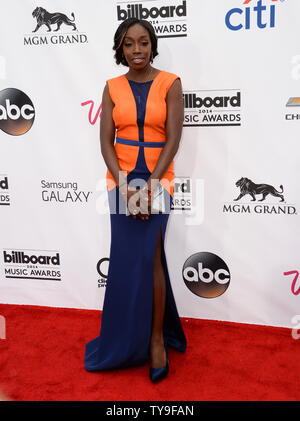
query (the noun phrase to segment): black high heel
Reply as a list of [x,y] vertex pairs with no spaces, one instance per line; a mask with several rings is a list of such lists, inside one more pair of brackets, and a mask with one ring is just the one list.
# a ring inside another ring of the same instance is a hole
[[150,378],[152,382],[157,382],[163,379],[168,375],[169,369],[169,364],[168,355],[167,344],[168,343],[164,342],[164,346],[166,354],[166,365],[162,366],[164,367],[156,368],[150,367]]

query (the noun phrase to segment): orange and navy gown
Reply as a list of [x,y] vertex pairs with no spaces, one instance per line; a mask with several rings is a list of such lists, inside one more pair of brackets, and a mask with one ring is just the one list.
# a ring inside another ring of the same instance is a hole
[[[148,220],[135,219],[131,216],[126,216],[126,206],[125,201],[119,192],[117,184],[107,169],[106,177],[108,200],[110,209],[111,237],[110,256],[106,288],[99,336],[86,344],[85,357],[85,368],[89,371],[98,371],[142,365],[146,363],[149,355],[152,326],[153,298],[153,273],[154,253],[160,229],[162,236],[162,252],[161,256],[166,282],[166,297],[163,330],[164,339],[170,347],[182,352],[186,350],[186,339],[178,313],[170,281],[164,247],[165,234],[174,192],[174,161],[172,161],[166,172],[159,181],[162,186],[166,206],[163,212],[151,214]],[[120,169],[130,185],[137,181],[136,186],[141,186],[151,175],[166,141],[165,124],[167,112],[166,103],[167,92],[174,81],[179,77],[172,73],[162,71],[151,81],[141,83],[129,80],[124,75],[107,80],[110,97],[114,103],[113,116],[116,129],[116,141],[114,145]]]

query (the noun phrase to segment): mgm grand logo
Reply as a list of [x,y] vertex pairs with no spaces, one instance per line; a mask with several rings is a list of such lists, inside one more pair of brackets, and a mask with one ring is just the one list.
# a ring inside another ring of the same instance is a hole
[[[62,13],[50,13],[45,9],[41,7],[36,7],[31,14],[36,21],[36,26],[32,33],[36,33],[39,32],[39,35],[28,35],[24,36],[24,45],[38,45],[61,44],[82,44],[88,42],[86,33],[79,33],[76,25],[74,13],[71,13],[71,18]],[[60,32],[57,34],[53,34],[53,32]]]
[[[223,213],[246,213],[250,214],[252,213],[259,214],[296,215],[297,211],[295,205],[286,203],[284,195],[284,189],[281,184],[278,189],[271,185],[262,183],[258,185],[248,178],[242,177],[235,184],[238,189],[239,187],[239,195],[231,202],[225,203],[223,206]],[[232,202],[241,202],[236,204]],[[243,202],[239,201],[243,200]]]

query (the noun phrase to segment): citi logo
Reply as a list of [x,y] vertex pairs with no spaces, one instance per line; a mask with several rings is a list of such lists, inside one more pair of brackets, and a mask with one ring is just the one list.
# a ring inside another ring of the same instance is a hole
[[[253,0],[246,0],[243,2],[243,4],[247,4],[251,2]],[[271,0],[275,2],[276,1],[278,0]],[[283,0],[281,0],[281,1],[282,1]]]
[[[251,2],[253,0],[246,0],[243,2],[243,4],[247,4]],[[275,2],[276,1],[278,0],[271,0]]]
[[117,17],[118,21],[122,21],[133,17],[140,19],[151,19],[162,18],[181,17],[186,16],[186,0],[182,2],[183,3],[176,6],[174,5],[158,7],[150,7],[152,8],[145,7],[141,4],[127,4],[126,9],[118,5],[117,8]]
[[[225,23],[228,29],[235,31],[244,30],[242,29],[249,30],[255,27],[261,29],[270,28],[274,28],[276,24],[276,10],[277,4],[270,4],[266,5],[262,0],[259,0],[255,2],[251,0],[245,0],[243,4],[248,5],[249,3],[253,3],[243,9],[241,8],[233,8],[228,11],[225,16]],[[272,0],[272,3],[278,1],[276,0]]]

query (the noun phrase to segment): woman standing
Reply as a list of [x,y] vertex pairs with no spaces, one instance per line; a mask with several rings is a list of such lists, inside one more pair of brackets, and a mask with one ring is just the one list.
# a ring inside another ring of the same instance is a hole
[[[102,315],[100,335],[86,344],[85,367],[89,372],[142,365],[150,358],[150,377],[153,382],[163,379],[168,373],[169,365],[167,346],[182,352],[186,350],[186,340],[176,306],[169,277],[164,247],[165,234],[174,190],[174,157],[178,149],[181,136],[183,120],[183,104],[181,82],[177,75],[151,67],[157,53],[157,38],[151,23],[131,17],[120,24],[114,36],[115,61],[130,68],[126,74],[108,80],[103,93],[100,129],[101,151],[107,167],[106,179],[110,211],[111,235],[110,260]],[[160,198],[160,208],[157,203],[156,193]]]

